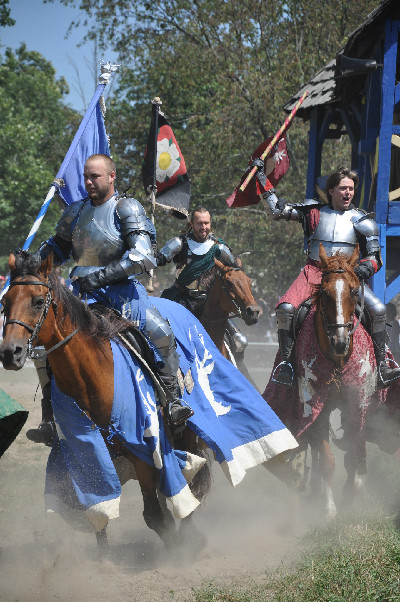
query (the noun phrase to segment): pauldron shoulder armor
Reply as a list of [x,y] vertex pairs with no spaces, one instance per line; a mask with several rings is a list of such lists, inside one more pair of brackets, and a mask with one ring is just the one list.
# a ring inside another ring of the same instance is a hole
[[78,216],[83,206],[87,199],[84,199],[79,201],[72,203],[66,207],[56,227],[56,232],[65,240],[71,241],[72,239],[71,225]]
[[117,200],[116,211],[121,223],[121,229],[124,237],[134,231],[143,231],[148,232],[147,218],[145,210],[139,201],[131,197],[124,197]]
[[365,241],[365,249],[363,249],[366,256],[374,255],[378,257],[378,263],[381,263],[380,255],[379,232],[378,226],[374,219],[371,218],[369,214],[363,213],[362,217],[353,223],[354,229],[359,237]]

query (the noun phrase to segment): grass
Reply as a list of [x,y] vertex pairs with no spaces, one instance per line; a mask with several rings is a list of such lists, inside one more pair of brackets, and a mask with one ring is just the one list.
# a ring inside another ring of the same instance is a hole
[[194,591],[193,597],[196,602],[400,602],[400,534],[393,519],[382,514],[376,515],[353,516],[324,529],[317,529],[310,532],[299,542],[299,547],[289,562],[273,573],[267,573],[263,582],[247,583],[245,587],[240,584],[234,584],[230,587],[219,588],[216,582],[207,583],[199,590]]

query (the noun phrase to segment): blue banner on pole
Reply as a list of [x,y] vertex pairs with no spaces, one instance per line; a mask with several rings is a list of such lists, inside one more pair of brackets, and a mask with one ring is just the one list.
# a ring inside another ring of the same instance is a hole
[[[84,198],[87,194],[84,186],[83,169],[86,159],[93,154],[101,154],[110,155],[109,146],[102,113],[99,100],[105,86],[104,84],[99,84],[80,126],[59,170],[53,183],[55,186],[60,197],[66,205]],[[60,183],[61,178],[64,184]]]

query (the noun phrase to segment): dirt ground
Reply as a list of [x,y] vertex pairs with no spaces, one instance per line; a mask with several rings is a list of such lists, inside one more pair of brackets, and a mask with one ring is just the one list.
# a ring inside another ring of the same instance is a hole
[[[142,517],[142,501],[138,484],[130,481],[122,489],[120,517],[110,522],[108,532],[111,553],[108,561],[98,562],[96,538],[93,534],[74,531],[58,517],[46,518],[44,512],[44,482],[48,448],[31,442],[25,436],[26,429],[36,426],[40,420],[40,395],[35,393],[37,385],[36,373],[32,365],[27,365],[22,371],[15,373],[0,368],[0,387],[30,411],[26,425],[18,437],[0,460],[1,498],[0,532],[0,602],[49,602],[54,600],[83,602],[100,601],[180,602],[193,600],[193,590],[207,583],[230,584],[251,578],[262,579],[267,571],[288,560],[301,532],[316,522],[304,513],[302,527],[295,532],[288,530],[290,513],[287,488],[262,467],[253,468],[237,488],[230,486],[217,463],[213,467],[213,484],[211,493],[202,507],[196,511],[194,519],[197,529],[207,537],[207,548],[194,562],[168,554],[155,534],[147,528]],[[260,390],[264,388],[266,377],[258,372],[256,376]]]

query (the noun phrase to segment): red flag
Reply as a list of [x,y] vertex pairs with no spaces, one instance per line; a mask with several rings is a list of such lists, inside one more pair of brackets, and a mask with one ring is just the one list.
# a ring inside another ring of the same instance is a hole
[[[187,218],[190,195],[190,183],[184,159],[170,125],[162,113],[158,114],[158,131],[156,136],[153,116],[143,163],[142,172],[143,182],[146,194],[154,181],[154,166],[156,170],[155,176],[156,184],[156,204],[169,211],[176,217],[183,219]],[[156,154],[156,161],[153,160]]]
[[289,168],[289,159],[286,144],[286,138],[284,134],[274,146],[264,162],[264,170],[267,176],[267,184],[264,190],[256,176],[254,176],[243,192],[239,188],[245,180],[252,166],[254,160],[260,158],[263,153],[273,138],[271,136],[256,148],[252,155],[247,168],[241,179],[241,181],[232,194],[226,201],[229,207],[241,207],[258,204],[259,200],[259,195],[277,185]]

